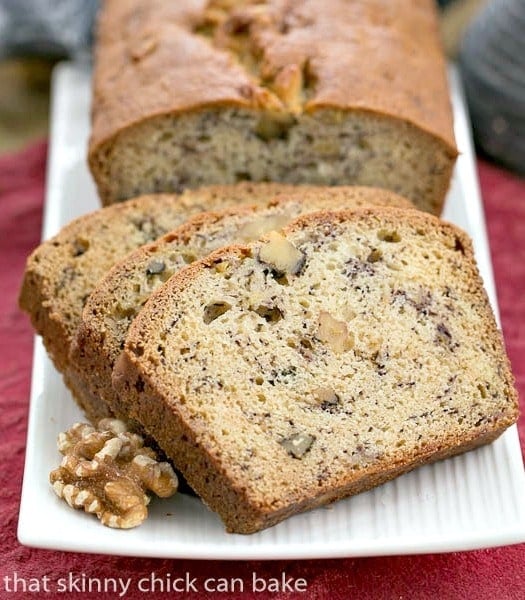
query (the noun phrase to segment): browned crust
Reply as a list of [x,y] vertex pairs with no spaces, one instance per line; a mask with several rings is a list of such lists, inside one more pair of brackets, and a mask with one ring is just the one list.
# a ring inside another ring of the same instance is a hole
[[[261,62],[264,79],[276,79],[282,71],[292,65],[301,70],[308,70],[310,79],[315,81],[312,94],[303,104],[302,110],[310,113],[325,108],[347,111],[364,111],[409,123],[441,140],[452,157],[456,154],[444,59],[439,36],[435,6],[432,0],[360,0],[350,3],[339,0],[282,1],[267,0],[269,21],[258,25],[254,36],[262,54]],[[106,0],[99,19],[93,103],[93,128],[90,143],[90,157],[103,144],[123,130],[148,118],[160,115],[171,115],[213,107],[239,107],[251,110],[286,110],[275,94],[228,52],[219,48],[194,31],[202,19],[207,0],[187,0],[180,2]]]
[[29,262],[24,276],[19,297],[19,307],[29,315],[31,323],[37,334],[41,335],[47,352],[58,370],[63,371],[67,364],[67,353],[64,353],[64,341],[68,337],[62,320],[58,318],[56,314],[50,310],[49,294],[45,293],[48,287],[48,279],[42,274],[31,270],[31,266]]
[[518,400],[508,359],[504,352],[502,336],[496,325],[474,261],[472,245],[467,235],[458,228],[425,214],[384,208],[372,210],[365,209],[333,212],[325,211],[301,217],[284,231],[291,231],[314,225],[328,225],[358,216],[362,219],[399,224],[400,217],[415,227],[433,228],[450,241],[458,252],[465,256],[464,265],[474,293],[486,311],[488,327],[495,343],[500,346],[501,367],[508,394],[508,411],[495,422],[486,425],[460,439],[446,431],[437,445],[427,447],[423,445],[408,455],[401,455],[388,464],[376,464],[357,475],[353,474],[328,489],[324,488],[302,499],[288,498],[274,499],[269,506],[247,495],[241,481],[232,481],[217,455],[198,443],[198,428],[192,427],[178,404],[181,400],[179,390],[168,388],[156,376],[154,366],[146,367],[139,361],[143,351],[142,337],[145,331],[155,329],[155,317],[162,305],[163,297],[176,293],[205,270],[228,258],[251,256],[251,248],[246,246],[232,246],[218,250],[205,259],[192,264],[175,275],[165,286],[150,298],[148,314],[136,319],[129,333],[125,349],[114,370],[113,381],[115,388],[128,399],[132,413],[155,438],[163,449],[174,461],[193,487],[213,510],[219,513],[229,531],[241,533],[251,533],[272,525],[294,514],[374,487],[418,466],[470,450],[495,439],[518,418]]

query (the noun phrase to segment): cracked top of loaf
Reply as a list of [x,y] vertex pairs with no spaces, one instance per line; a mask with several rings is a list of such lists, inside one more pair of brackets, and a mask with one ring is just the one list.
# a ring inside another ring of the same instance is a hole
[[215,0],[180,0],[176,2],[125,0],[106,0],[99,21],[94,82],[92,148],[125,128],[150,117],[225,105],[292,115],[328,108],[338,110],[360,110],[405,121],[437,137],[451,148],[455,149],[443,54],[439,39],[435,9],[432,0]]

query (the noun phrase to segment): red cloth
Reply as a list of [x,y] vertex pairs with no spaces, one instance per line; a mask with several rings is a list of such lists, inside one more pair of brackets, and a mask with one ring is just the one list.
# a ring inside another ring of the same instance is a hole
[[[334,600],[418,599],[522,599],[525,588],[525,544],[501,548],[459,553],[398,557],[295,561],[240,562],[140,559],[48,551],[23,547],[17,542],[16,533],[24,458],[33,338],[28,318],[17,309],[17,296],[26,255],[39,243],[46,154],[46,145],[41,143],[17,154],[0,158],[0,260],[2,280],[0,299],[0,449],[3,467],[0,471],[0,598],[28,597],[32,594],[8,594],[3,578],[16,572],[28,582],[36,577],[41,583],[46,575],[52,584],[69,572],[100,578],[131,577],[135,588],[128,591],[124,598],[169,597],[138,592],[135,586],[139,579],[154,572],[161,577],[171,573],[173,578],[187,572],[200,581],[212,577],[243,577],[246,590],[251,589],[252,572],[266,579],[285,575],[307,580],[307,591],[303,593],[219,593],[177,594],[173,592],[168,596],[203,598],[308,598]],[[525,221],[525,181],[480,160],[479,171],[486,212],[503,327],[521,398],[525,397]],[[84,594],[83,598],[115,598],[115,593]],[[66,594],[44,593],[33,596],[48,598],[71,596]],[[519,424],[521,439],[525,439],[525,422],[523,416]]]

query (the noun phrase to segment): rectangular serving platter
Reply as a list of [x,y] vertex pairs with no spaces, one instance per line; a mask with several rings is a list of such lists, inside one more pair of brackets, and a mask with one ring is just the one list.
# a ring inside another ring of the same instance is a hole
[[[152,500],[148,521],[136,529],[126,531],[104,528],[94,517],[71,509],[54,495],[48,482],[49,472],[59,464],[61,458],[56,448],[56,435],[83,417],[46,354],[39,337],[35,339],[26,457],[18,533],[21,544],[51,549],[137,556],[210,559],[276,559],[387,555],[455,551],[525,542],[525,477],[516,426],[511,428],[495,442],[470,453],[423,467],[368,492],[291,518],[275,527],[247,536],[225,533],[220,519],[195,498],[181,493],[168,500]],[[86,148],[89,131],[90,75],[89,65],[62,63],[56,68],[53,79],[51,125],[43,239],[47,239],[72,219],[99,207],[96,191],[86,164]],[[496,296],[468,119],[458,74],[452,67],[449,74],[457,143],[460,151],[443,217],[465,229],[473,239],[478,263],[490,300],[497,316]]]

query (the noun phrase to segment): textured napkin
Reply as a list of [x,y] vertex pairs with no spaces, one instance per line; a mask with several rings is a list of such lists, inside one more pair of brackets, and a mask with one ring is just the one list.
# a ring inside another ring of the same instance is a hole
[[[0,298],[0,449],[2,460],[0,475],[0,598],[119,598],[156,598],[169,597],[209,599],[226,598],[299,598],[335,600],[420,599],[502,600],[523,598],[525,587],[525,544],[486,550],[448,554],[327,560],[248,561],[242,562],[148,559],[69,553],[26,548],[17,543],[16,535],[26,435],[33,335],[28,318],[17,309],[17,297],[26,256],[39,243],[44,193],[46,143],[39,143],[18,154],[0,157],[0,259],[2,282]],[[525,397],[525,196],[525,181],[485,162],[478,162],[479,173],[487,220],[504,334],[521,398]],[[153,593],[149,591],[153,572],[160,582],[171,582],[188,592]],[[227,592],[203,590],[204,580],[220,589],[222,578],[227,582],[237,579],[236,590]],[[108,592],[89,592],[87,586],[89,579],[108,583]],[[69,594],[58,593],[60,580],[68,577]],[[525,439],[525,422],[522,416],[519,425],[521,439]],[[123,586],[113,591],[111,582],[121,578]],[[253,592],[254,576],[259,582],[258,590],[266,586],[266,591]],[[16,584],[19,593],[10,593]]]

